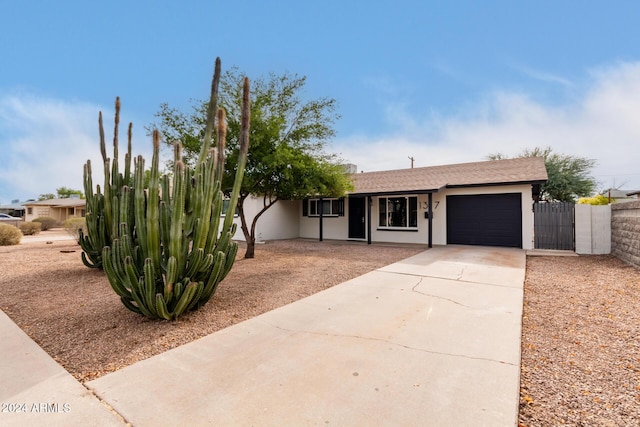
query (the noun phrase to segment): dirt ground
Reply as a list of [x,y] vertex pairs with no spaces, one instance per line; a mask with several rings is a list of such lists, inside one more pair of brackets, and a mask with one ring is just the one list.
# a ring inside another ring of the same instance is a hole
[[[160,353],[422,251],[424,247],[396,247],[338,242],[295,240],[276,241],[256,246],[256,259],[246,260],[240,257],[212,300],[200,310],[185,315],[175,322],[148,320],[128,310],[122,305],[102,272],[84,267],[80,259],[80,248],[74,241],[54,240],[55,234],[44,232],[30,243],[0,248],[0,308],[45,350],[82,383]],[[524,304],[519,426],[523,427],[546,426],[617,426],[640,425],[640,271],[610,256],[583,256],[579,257],[528,257]]]
[[257,245],[255,259],[243,259],[243,243],[234,266],[212,299],[200,310],[185,314],[174,322],[149,320],[126,309],[110,286],[102,271],[85,267],[80,258],[81,248],[72,240],[56,240],[60,234],[43,232],[37,238],[17,246],[0,247],[0,308],[49,354],[79,380],[84,382],[204,336],[226,327],[295,301],[365,273],[421,252],[425,247],[374,246],[358,243],[294,240],[275,241]]

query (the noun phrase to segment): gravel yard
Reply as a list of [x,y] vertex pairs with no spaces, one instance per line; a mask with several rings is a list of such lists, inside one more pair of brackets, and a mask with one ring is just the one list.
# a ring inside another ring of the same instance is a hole
[[639,426],[640,420],[640,271],[611,256],[582,256],[578,257],[528,257],[524,307],[521,374],[520,425],[528,427],[543,426]]
[[421,252],[425,247],[373,246],[356,243],[339,243],[296,240],[273,241],[256,247],[256,258],[242,259],[244,249],[240,247],[238,259],[212,299],[202,309],[184,315],[174,322],[149,320],[126,309],[110,286],[104,272],[85,267],[80,258],[80,248],[73,240],[45,242],[48,231],[40,234],[41,241],[0,248],[0,308],[48,353],[80,381],[85,382],[263,313],[295,301],[360,275]]
[[[82,383],[322,290],[362,274],[420,252],[425,248],[295,240],[276,241],[257,246],[255,260],[240,258],[211,301],[201,310],[187,314],[175,322],[151,321],[129,311],[119,301],[102,272],[85,268],[80,259],[80,248],[72,241],[50,241],[40,241],[0,249],[0,308],[75,377]],[[640,271],[610,256],[584,256],[580,257],[528,257],[524,305],[519,426],[640,426]]]

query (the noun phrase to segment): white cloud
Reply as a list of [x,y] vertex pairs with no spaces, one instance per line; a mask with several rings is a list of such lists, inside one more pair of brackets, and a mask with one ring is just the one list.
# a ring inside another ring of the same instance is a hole
[[465,109],[464,113],[447,117],[436,114],[418,117],[399,109],[390,112],[401,125],[395,133],[372,138],[354,135],[336,141],[333,148],[346,160],[358,165],[359,170],[368,171],[411,167],[408,156],[415,157],[415,167],[484,160],[489,153],[517,154],[526,148],[551,146],[555,152],[596,159],[598,163],[592,172],[602,188],[622,184],[625,189],[640,189],[640,83],[640,63],[622,63],[590,71],[588,84],[578,96],[562,105],[545,105],[533,100],[534,94],[502,92],[495,92]]
[[[83,102],[68,102],[26,94],[0,97],[0,172],[0,203],[7,203],[12,199],[36,198],[39,194],[55,193],[57,188],[64,186],[83,191],[83,166],[89,158],[92,163],[94,185],[102,183],[103,179],[99,144],[98,121],[98,111],[103,110],[105,131],[107,143],[107,153],[111,153],[113,134],[113,107],[105,107]],[[120,124],[120,154],[122,159],[126,148],[126,134],[128,122],[123,119]],[[141,141],[148,141],[140,125],[141,136],[133,135],[134,154],[138,154]],[[142,154],[146,155],[150,150],[145,150]]]
[[528,66],[512,63],[511,67],[534,79],[539,80],[545,82],[559,84],[568,87],[572,87],[573,83],[567,79],[558,75],[553,74],[548,72],[535,69]]

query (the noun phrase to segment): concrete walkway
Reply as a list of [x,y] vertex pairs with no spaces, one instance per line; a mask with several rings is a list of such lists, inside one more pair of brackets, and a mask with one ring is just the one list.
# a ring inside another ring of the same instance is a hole
[[448,246],[437,247],[175,349],[89,382],[87,386],[134,426],[218,425],[229,426],[509,426],[516,425],[519,393],[521,317],[526,252],[516,249]]
[[139,427],[188,425],[247,426],[515,426],[517,418],[519,391],[521,318],[526,252],[518,249],[448,246],[432,249],[180,347],[81,385],[0,312],[0,400],[3,404],[0,425],[94,426],[131,425]]
[[0,403],[0,426],[119,426],[123,425],[122,419],[108,408],[24,333],[4,312],[0,311]]

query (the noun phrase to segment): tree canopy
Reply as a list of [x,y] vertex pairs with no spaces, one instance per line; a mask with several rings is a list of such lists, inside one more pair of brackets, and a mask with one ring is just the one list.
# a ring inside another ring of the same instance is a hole
[[[548,176],[547,182],[542,185],[541,192],[541,199],[548,201],[553,201],[574,202],[580,197],[588,197],[592,195],[596,186],[596,181],[590,174],[591,170],[596,163],[595,159],[591,159],[584,157],[554,153],[551,147],[542,148],[538,147],[531,149],[526,149],[518,155],[513,156],[517,158],[526,157],[542,157],[544,158]],[[496,160],[509,158],[500,153],[487,155],[488,160]]]
[[56,189],[57,194],[49,193],[40,194],[38,197],[38,201],[47,200],[57,198],[69,198],[76,194],[80,198],[84,198],[84,194],[79,190],[75,190],[64,186]]
[[[301,94],[307,78],[287,73],[277,75],[272,73],[266,78],[259,78],[252,81],[251,96],[251,118],[249,154],[238,205],[241,226],[247,242],[247,252],[244,257],[250,258],[254,256],[255,228],[259,217],[279,200],[294,200],[311,196],[340,197],[351,187],[351,183],[337,157],[325,151],[327,144],[335,134],[333,126],[339,116],[336,112],[336,100],[323,98],[307,101],[302,99]],[[179,140],[183,144],[185,160],[192,164],[199,154],[204,136],[207,106],[207,101],[192,101],[192,111],[187,114],[162,103],[156,117],[161,120],[157,125],[167,145]],[[223,178],[223,191],[227,192],[231,188],[235,175],[240,135],[240,111],[243,75],[237,68],[230,68],[221,78],[217,104],[226,110],[228,123],[225,174]],[[263,207],[249,225],[244,214],[244,203],[249,195],[262,197]]]

